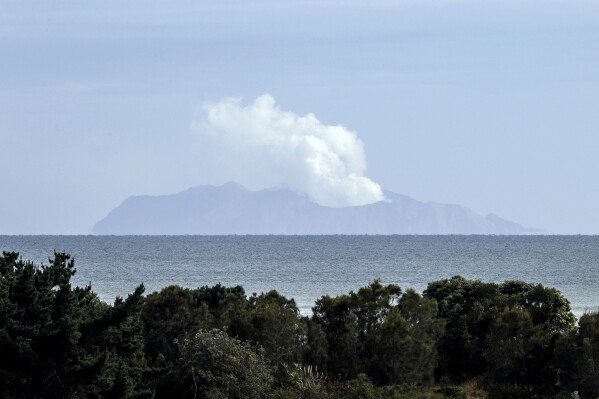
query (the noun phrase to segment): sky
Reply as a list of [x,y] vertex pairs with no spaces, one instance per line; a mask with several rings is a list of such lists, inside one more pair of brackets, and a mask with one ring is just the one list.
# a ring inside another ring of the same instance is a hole
[[549,234],[599,234],[599,3],[591,1],[478,0],[318,1],[117,1],[89,2],[0,0],[0,234],[88,234],[94,224],[129,196],[171,194],[194,186],[238,181],[254,189],[278,183],[305,192],[317,202],[332,206],[353,205],[378,200],[382,189],[404,194],[425,202],[458,203],[482,214],[493,213]]

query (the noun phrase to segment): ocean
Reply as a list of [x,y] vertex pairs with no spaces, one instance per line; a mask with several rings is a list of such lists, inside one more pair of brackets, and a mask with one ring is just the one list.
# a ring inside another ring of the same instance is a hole
[[54,250],[67,252],[74,257],[77,271],[73,282],[78,285],[90,285],[104,301],[112,302],[116,296],[125,296],[141,283],[145,285],[147,294],[173,283],[192,288],[219,283],[229,286],[242,285],[248,294],[275,289],[284,295],[295,299],[303,315],[309,315],[316,299],[323,295],[337,295],[354,291],[378,278],[385,284],[393,283],[422,292],[431,281],[458,275],[490,282],[518,279],[557,288],[570,300],[574,314],[580,316],[584,311],[599,309],[599,236],[399,236],[0,236],[0,251],[18,251],[24,259],[47,264]]

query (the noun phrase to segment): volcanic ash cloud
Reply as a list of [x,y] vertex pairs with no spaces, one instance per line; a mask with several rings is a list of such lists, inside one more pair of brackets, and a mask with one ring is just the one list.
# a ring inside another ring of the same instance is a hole
[[313,201],[323,206],[340,207],[363,205],[383,200],[385,196],[380,186],[364,175],[366,162],[363,145],[357,134],[342,126],[322,124],[313,114],[301,116],[280,109],[272,96],[265,94],[246,105],[238,98],[227,98],[215,103],[203,104],[204,113],[201,119],[194,121],[193,126],[198,135],[203,156],[201,160],[223,179],[236,181],[250,188],[263,188],[275,186],[285,186],[297,192],[305,194]]

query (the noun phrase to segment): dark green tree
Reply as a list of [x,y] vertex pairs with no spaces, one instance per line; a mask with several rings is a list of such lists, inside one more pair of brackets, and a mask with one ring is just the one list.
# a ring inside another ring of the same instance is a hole
[[389,312],[397,305],[401,292],[400,288],[395,285],[383,286],[378,279],[368,286],[361,288],[357,293],[351,292],[347,295],[343,295],[335,297],[324,296],[319,299],[313,309],[313,322],[320,325],[326,336],[329,356],[326,370],[334,375],[349,379],[355,378],[364,368],[364,363],[372,349],[372,341],[373,332],[378,330]]
[[516,308],[512,309],[507,309],[501,314],[493,327],[489,345],[487,350],[488,372],[493,382],[515,385],[522,385],[526,383],[525,377],[531,372],[527,368],[527,357],[531,349],[533,336],[535,335],[535,329],[532,322],[532,319],[528,311]]
[[113,306],[108,308],[104,314],[82,327],[82,335],[80,345],[84,352],[82,358],[82,374],[92,372],[86,380],[90,382],[78,391],[79,397],[128,398],[153,397],[153,388],[142,389],[142,378],[147,369],[147,365],[144,352],[143,325],[141,314],[144,302],[144,288],[141,284],[136,290],[125,299],[117,297]]
[[249,297],[249,307],[251,314],[250,318],[252,327],[250,335],[248,339],[265,349],[265,355],[274,367],[278,381],[282,383],[288,371],[294,364],[300,362],[306,346],[306,329],[305,320],[301,318],[299,311],[293,299],[288,299],[273,290],[266,293]]
[[244,290],[241,286],[227,287],[218,284],[211,287],[206,286],[193,290],[193,295],[194,299],[198,305],[207,306],[209,311],[213,318],[214,322],[214,327],[225,330],[233,337],[237,337],[243,340],[247,340],[251,335],[251,315],[249,307],[250,306]]
[[571,312],[570,303],[559,291],[553,288],[544,287],[542,284],[532,284],[519,281],[506,281],[499,287],[502,294],[508,297],[508,301],[511,306],[516,304],[529,312],[533,325],[537,326],[541,326],[550,333],[561,334],[571,331],[575,325],[576,319]]
[[306,339],[306,349],[304,353],[303,359],[306,364],[314,366],[318,370],[323,371],[327,371],[329,346],[326,333],[324,331],[322,325],[315,321],[316,320],[306,318],[305,322],[307,330]]
[[423,292],[425,297],[435,299],[438,305],[439,315],[446,323],[445,331],[437,342],[439,361],[437,372],[439,378],[446,377],[454,381],[463,381],[482,374],[486,368],[485,354],[488,344],[488,338],[494,321],[504,307],[503,299],[497,285],[486,283],[476,280],[468,280],[456,275],[450,279],[441,280],[429,283],[427,289]]
[[207,303],[197,301],[192,290],[176,286],[170,286],[147,296],[142,313],[142,318],[144,326],[145,352],[150,358],[155,360],[161,355],[171,361],[177,360],[175,340],[181,340],[194,334],[200,329],[210,329],[215,327],[215,322]]
[[578,328],[561,337],[556,346],[556,353],[554,364],[558,374],[559,380],[559,385],[565,390],[569,392],[578,391],[581,397],[588,397],[592,398],[599,397],[599,311],[584,313],[579,320],[579,324]]
[[[384,286],[377,280],[355,292],[333,298],[325,296],[317,301],[309,328],[308,340],[311,347],[329,352],[325,370],[331,374],[349,380],[356,378],[360,374],[365,374],[378,385],[407,383],[415,385],[420,385],[432,382],[437,355],[436,340],[443,330],[444,322],[437,318],[437,305],[434,299],[422,297],[411,289],[402,295],[400,288],[395,285]],[[317,358],[320,362],[323,356],[319,354]],[[327,339],[323,343],[322,334]]]
[[74,261],[66,254],[57,252],[47,265],[37,266],[19,259],[18,254],[5,252],[0,259],[0,354],[0,395],[12,398],[37,397],[89,397],[122,398],[151,396],[151,392],[140,389],[141,375],[145,368],[140,314],[143,297],[143,285],[124,301],[120,300],[112,307],[102,303],[90,288],[71,287],[70,280],[75,273]]
[[502,284],[486,283],[476,280],[467,280],[459,276],[430,283],[423,296],[436,299],[439,307],[439,316],[446,321],[445,331],[437,343],[439,358],[438,377],[446,377],[454,381],[462,381],[485,374],[488,365],[486,355],[494,325],[505,309],[520,309],[528,313],[535,330],[535,345],[528,356],[534,356],[538,361],[535,367],[548,370],[547,372],[534,374],[534,381],[530,381],[533,386],[541,385],[541,380],[550,380],[555,379],[546,367],[551,361],[555,341],[559,335],[571,330],[575,319],[570,310],[569,302],[557,290],[545,287],[539,284],[534,285],[518,281],[507,281]]
[[374,335],[374,355],[370,360],[369,374],[378,385],[404,384],[409,385],[421,385],[433,382],[435,368],[437,360],[436,341],[443,331],[444,322],[437,318],[437,306],[434,300],[422,297],[410,288],[401,298],[397,308],[393,309],[386,317],[379,330]]

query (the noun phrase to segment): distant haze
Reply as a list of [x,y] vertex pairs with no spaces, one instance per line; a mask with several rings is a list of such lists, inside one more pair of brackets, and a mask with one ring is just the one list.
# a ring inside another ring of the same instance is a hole
[[166,195],[203,185],[238,181],[249,188],[284,187],[304,194],[317,203],[337,207],[370,203],[382,199],[382,188],[428,203],[460,204],[482,216],[493,212],[506,219],[559,234],[599,234],[599,117],[599,2],[584,0],[453,0],[293,1],[255,0],[158,2],[152,1],[53,2],[34,0],[25,2],[3,1],[0,10],[0,234],[88,234],[95,223],[132,195]]
[[342,234],[349,235],[378,234],[523,234],[533,232],[514,222],[506,220],[494,214],[483,216],[461,206],[435,203],[423,203],[406,196],[386,191],[386,200],[367,205],[335,208],[318,205],[306,197],[287,189],[270,189],[251,191],[236,183],[231,182],[221,186],[201,186],[170,195],[158,196],[131,196],[94,226],[93,232],[97,234],[120,235],[163,235],[288,234],[303,235]]

